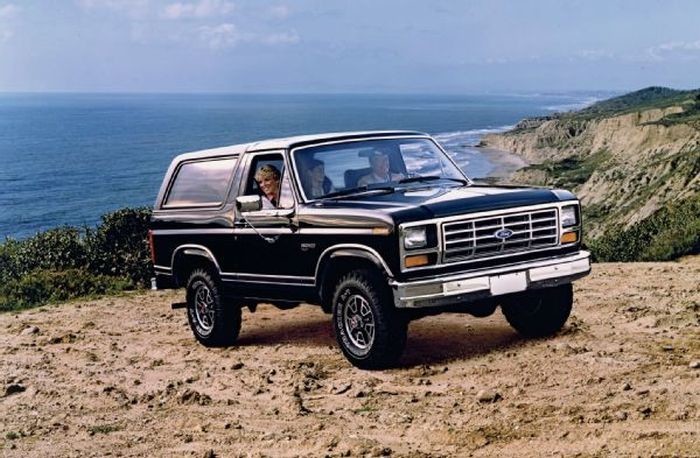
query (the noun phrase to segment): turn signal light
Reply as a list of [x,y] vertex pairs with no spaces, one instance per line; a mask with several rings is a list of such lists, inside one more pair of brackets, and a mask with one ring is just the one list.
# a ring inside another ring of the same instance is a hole
[[421,266],[429,264],[429,260],[428,255],[422,254],[424,255],[417,255],[407,256],[405,259],[405,266],[408,268]]
[[154,239],[153,231],[149,229],[147,233],[148,240],[148,244],[152,263],[153,264],[157,263],[156,262],[155,256]]
[[390,232],[389,228],[383,227],[373,227],[372,230],[372,234],[375,235],[388,235],[391,233]]
[[576,232],[566,232],[568,233],[564,233],[561,237],[561,243],[563,244],[576,242],[578,240],[578,236]]

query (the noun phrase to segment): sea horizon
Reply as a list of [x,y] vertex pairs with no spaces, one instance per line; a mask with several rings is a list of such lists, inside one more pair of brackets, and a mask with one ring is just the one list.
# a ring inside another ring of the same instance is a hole
[[151,206],[170,160],[179,153],[270,138],[325,132],[398,129],[417,130],[433,135],[471,178],[484,178],[497,166],[474,147],[484,134],[511,129],[520,119],[580,108],[603,98],[601,91],[572,93],[515,95],[398,94],[314,93],[308,94],[160,93],[64,92],[0,93],[0,209],[0,237],[26,238],[40,231],[59,226],[94,226],[104,213],[128,206]]

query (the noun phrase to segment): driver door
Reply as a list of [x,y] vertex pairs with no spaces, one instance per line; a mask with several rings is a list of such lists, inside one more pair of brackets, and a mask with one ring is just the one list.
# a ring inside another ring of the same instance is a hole
[[308,285],[313,286],[313,277],[301,277],[295,257],[298,253],[298,237],[294,223],[296,203],[290,180],[290,172],[285,155],[281,152],[247,153],[238,196],[261,195],[261,191],[255,179],[256,172],[265,166],[270,166],[280,171],[280,188],[277,208],[265,208],[257,211],[241,212],[236,208],[234,228],[237,241],[237,252],[232,254],[236,259],[235,281],[239,287],[246,290],[255,297],[292,299],[294,287]]

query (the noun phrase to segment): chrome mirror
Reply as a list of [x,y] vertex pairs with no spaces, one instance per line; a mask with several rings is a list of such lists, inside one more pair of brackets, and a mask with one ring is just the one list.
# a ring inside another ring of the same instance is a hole
[[244,196],[240,196],[236,198],[236,207],[241,213],[248,212],[258,211],[262,209],[262,201],[260,195],[248,195]]

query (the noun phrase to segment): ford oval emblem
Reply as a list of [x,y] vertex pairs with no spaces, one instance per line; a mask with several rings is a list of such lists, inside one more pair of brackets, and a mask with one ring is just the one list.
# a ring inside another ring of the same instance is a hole
[[513,235],[513,231],[509,229],[500,229],[494,233],[494,236],[499,239],[504,240],[508,239],[509,238]]

